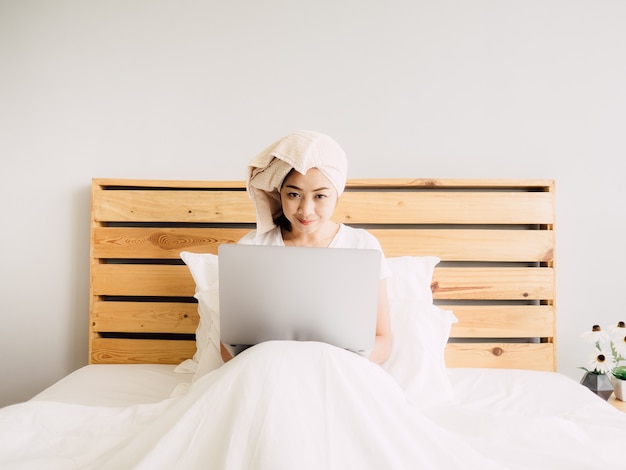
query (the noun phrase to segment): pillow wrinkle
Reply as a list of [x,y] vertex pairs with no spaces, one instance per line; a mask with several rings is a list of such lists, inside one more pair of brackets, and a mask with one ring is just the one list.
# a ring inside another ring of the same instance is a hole
[[195,253],[184,251],[179,254],[187,266],[195,283],[195,297],[198,301],[199,322],[196,331],[196,352],[191,360],[186,360],[174,370],[178,372],[190,372],[195,374],[193,378],[194,381],[223,364],[220,351],[219,314],[219,294],[218,255],[203,253]]
[[444,351],[449,337],[451,325],[456,319],[451,311],[441,309],[433,304],[431,285],[434,269],[441,259],[432,256],[418,257],[407,256],[388,259],[392,274],[388,281],[389,304],[392,336],[392,350],[389,358],[382,366],[398,383],[404,391],[407,401],[419,408],[425,408],[454,400],[454,392],[446,369]]

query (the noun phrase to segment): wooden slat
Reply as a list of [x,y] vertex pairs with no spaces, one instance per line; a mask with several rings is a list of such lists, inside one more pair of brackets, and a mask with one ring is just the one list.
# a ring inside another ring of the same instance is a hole
[[235,243],[251,229],[211,228],[148,228],[126,227],[95,227],[92,233],[92,244],[93,256],[97,258],[115,258],[124,259],[128,258],[141,259],[178,259],[180,252],[185,250],[201,253],[208,253],[217,254],[218,245],[225,243]]
[[127,296],[152,296],[175,297],[190,297],[194,295],[195,285],[187,267],[183,265],[134,265],[112,264],[93,265],[92,272],[92,290],[94,295]]
[[[452,325],[451,338],[524,337],[554,337],[554,310],[553,306],[537,305],[527,306],[450,306],[459,322]],[[194,334],[198,322],[197,303],[149,302],[107,302],[99,301],[94,303],[92,319],[94,332],[136,332]]]
[[524,338],[555,337],[555,324],[554,320],[555,314],[553,306],[543,305],[501,306],[454,306],[450,308],[459,321],[452,325],[450,338]]
[[194,334],[199,320],[196,303],[156,302],[130,302],[108,301],[95,301],[93,307],[91,319],[93,332],[119,332],[152,333]]
[[466,367],[505,368],[551,371],[555,369],[555,346],[551,343],[484,343],[480,344],[464,343],[448,343],[445,352],[446,365],[453,368]]
[[[441,268],[437,267],[433,277],[433,298],[440,299],[542,300],[553,299],[553,273],[551,268]],[[186,266],[101,264],[93,267],[92,273],[93,277],[92,282],[94,295],[143,296],[192,296],[194,292],[194,283]]]
[[371,229],[370,232],[378,238],[387,257],[404,256],[437,256],[446,261],[528,262],[532,261],[543,262],[552,260],[554,255],[554,232],[546,230],[481,230],[477,229],[469,230],[457,229]]
[[[503,192],[499,193],[459,192],[429,193],[425,192],[346,192],[340,199],[334,215],[335,219],[347,223],[464,224],[551,224],[554,220],[552,197],[550,193]],[[255,217],[253,205],[245,192],[221,191],[195,191],[118,190],[98,192],[94,215],[97,221],[171,222],[206,223],[213,222],[254,223]]]
[[188,358],[192,357],[196,350],[196,341],[178,340],[125,339],[113,338],[93,338],[91,344],[90,363],[134,364],[132,363],[178,364]]
[[[544,179],[529,179],[473,178],[469,179],[457,178],[350,178],[345,186],[349,189],[354,188],[376,188],[385,187],[390,189],[395,188],[405,189],[422,188],[494,188],[536,190],[547,191],[554,187],[554,180]],[[200,189],[211,188],[222,188],[245,189],[245,181],[179,180],[158,180],[111,178],[93,178],[93,184],[104,188],[111,187],[148,187],[171,188],[196,188]]]
[[92,184],[103,189],[112,188],[151,188],[174,189],[236,189],[245,190],[245,183],[243,180],[231,181],[226,180],[222,181],[200,180],[155,180],[137,179],[115,178],[92,178]]
[[552,194],[540,192],[467,192],[463,191],[419,192],[369,192],[346,192],[340,199],[334,214],[336,220],[347,223],[425,224],[550,224],[554,222],[553,203]]
[[437,299],[516,300],[548,300],[554,297],[553,270],[548,268],[446,268],[437,267],[434,272],[432,285],[433,297]]
[[347,188],[379,188],[384,187],[387,189],[428,189],[432,190],[457,188],[489,190],[500,189],[509,189],[531,191],[554,191],[554,181],[549,179],[501,179],[479,178],[466,179],[460,178],[360,178],[347,180]]
[[182,190],[172,191],[171,190],[121,190],[99,191],[94,194],[94,217],[97,222],[156,222],[179,223],[255,223],[255,213],[254,208],[246,192],[240,191],[188,191]]
[[[372,229],[371,231],[379,240],[388,257],[409,255],[418,256],[434,255],[448,261],[552,261],[554,232],[545,230],[496,230],[408,229]],[[213,228],[149,228],[127,227],[96,227],[93,232],[92,246],[94,258],[146,258],[150,259],[171,258],[178,258],[180,251],[186,250],[205,253],[217,253],[217,247],[223,243],[235,243],[251,229]]]

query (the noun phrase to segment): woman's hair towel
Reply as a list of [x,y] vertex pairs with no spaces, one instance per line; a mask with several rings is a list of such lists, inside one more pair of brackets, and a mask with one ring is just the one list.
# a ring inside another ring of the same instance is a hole
[[294,132],[275,142],[260,153],[249,163],[247,179],[247,191],[255,205],[257,222],[257,236],[265,233],[275,227],[274,219],[281,214],[280,190],[284,180],[292,168],[304,175],[310,168],[316,168],[327,177],[339,196],[344,191],[347,175],[347,159],[344,150],[329,136],[316,132],[303,130]]

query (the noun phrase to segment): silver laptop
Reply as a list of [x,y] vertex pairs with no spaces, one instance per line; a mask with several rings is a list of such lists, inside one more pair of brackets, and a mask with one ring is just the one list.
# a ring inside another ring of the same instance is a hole
[[222,343],[234,355],[253,345],[271,340],[321,341],[362,354],[369,352],[374,347],[380,272],[380,254],[377,250],[363,249],[317,248],[224,244],[218,248],[219,262],[220,334]]

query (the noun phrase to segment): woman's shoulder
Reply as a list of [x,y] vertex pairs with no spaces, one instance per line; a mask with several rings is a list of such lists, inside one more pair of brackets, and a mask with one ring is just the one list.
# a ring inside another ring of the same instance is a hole
[[362,248],[376,248],[380,249],[380,245],[377,238],[365,229],[352,227],[344,224],[341,224],[339,232],[336,241],[336,246]]
[[372,249],[378,250],[381,255],[381,279],[386,279],[391,275],[391,271],[379,241],[373,234],[364,229],[352,227],[342,224],[335,242],[332,246],[338,248],[349,248]]
[[257,230],[253,230],[242,237],[238,242],[238,244],[259,245],[284,245],[281,232],[279,227],[275,227],[275,228],[269,231],[259,235]]

